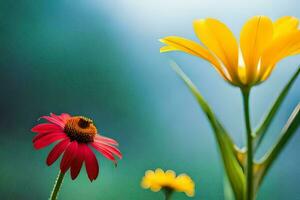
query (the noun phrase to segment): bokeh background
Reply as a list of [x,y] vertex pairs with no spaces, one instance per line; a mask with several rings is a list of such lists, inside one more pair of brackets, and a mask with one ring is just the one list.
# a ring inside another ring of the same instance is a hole
[[[261,14],[267,15],[274,19],[286,15],[299,16],[299,0],[253,0],[245,1],[233,0],[225,1],[209,0],[195,1],[159,0],[145,1],[121,0],[117,1],[83,0],[76,1],[66,0],[38,1],[34,0],[4,1],[0,2],[0,89],[1,93],[0,104],[1,115],[0,124],[0,199],[47,199],[58,171],[58,162],[50,167],[46,167],[45,160],[50,147],[36,152],[33,148],[31,141],[34,134],[29,131],[37,122],[37,117],[53,112],[59,114],[63,112],[87,116],[93,119],[102,134],[117,139],[124,156],[116,169],[111,162],[98,155],[101,165],[99,178],[91,184],[84,170],[76,181],[72,181],[67,174],[59,199],[140,200],[164,199],[162,193],[154,193],[140,188],[140,182],[145,170],[160,167],[164,169],[172,169],[179,173],[188,173],[196,182],[196,195],[193,199],[218,200],[223,199],[223,172],[212,131],[205,117],[186,87],[168,65],[169,58],[175,60],[193,80],[232,135],[238,145],[243,146],[245,137],[241,97],[238,89],[230,86],[222,80],[209,64],[195,57],[181,53],[160,54],[159,49],[162,45],[157,41],[161,36],[178,35],[197,40],[192,30],[192,20],[199,18],[212,17],[217,18],[228,24],[237,36],[242,25],[251,16]],[[257,198],[264,200],[300,199],[300,173],[299,168],[300,134],[298,133],[289,144],[268,175]],[[287,59],[280,63],[268,81],[254,89],[251,98],[252,125],[256,126],[266,110],[300,63],[299,56]],[[260,154],[272,143],[300,98],[300,80],[298,79],[291,90],[272,125]],[[184,194],[175,194],[174,200],[188,199]]]

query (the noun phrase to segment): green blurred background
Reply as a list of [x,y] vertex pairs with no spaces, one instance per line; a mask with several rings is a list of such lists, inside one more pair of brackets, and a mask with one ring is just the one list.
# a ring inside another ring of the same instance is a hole
[[[220,19],[230,26],[236,35],[247,18],[261,13],[275,19],[284,15],[292,15],[299,17],[299,1],[295,0],[283,1],[272,0],[264,1],[257,0],[247,1],[230,0],[226,1],[209,0],[197,1],[138,1],[54,0],[50,1],[16,0],[7,1],[1,0],[0,5],[0,64],[1,68],[0,79],[1,96],[0,101],[1,116],[0,125],[0,199],[47,199],[58,171],[59,166],[58,162],[49,168],[44,161],[51,147],[38,151],[33,149],[31,141],[34,134],[29,131],[37,122],[37,117],[53,112],[58,114],[65,112],[75,115],[83,115],[92,118],[103,135],[114,138],[119,141],[124,156],[116,169],[109,161],[98,155],[101,164],[100,175],[96,181],[90,183],[84,170],[74,182],[67,174],[59,199],[140,200],[164,199],[161,193],[154,193],[140,188],[140,182],[145,170],[160,167],[164,169],[172,169],[179,173],[188,173],[196,182],[196,195],[193,199],[223,199],[223,171],[212,132],[206,119],[188,90],[168,65],[168,59],[174,59],[194,81],[240,146],[244,144],[244,126],[242,112],[241,96],[238,89],[232,87],[223,81],[209,64],[197,58],[181,53],[159,54],[161,44],[157,41],[160,37],[177,34],[196,40],[192,27],[192,21],[197,18],[212,17]],[[258,196],[261,200],[300,199],[299,183],[300,175],[299,167],[300,135],[296,134],[267,177]],[[251,97],[252,124],[256,126],[267,108],[299,64],[299,57],[293,57],[281,62],[267,82],[255,88]],[[294,107],[299,101],[300,80],[297,81],[286,99],[269,132],[260,154],[273,142]],[[184,194],[175,194],[174,199],[188,199]]]

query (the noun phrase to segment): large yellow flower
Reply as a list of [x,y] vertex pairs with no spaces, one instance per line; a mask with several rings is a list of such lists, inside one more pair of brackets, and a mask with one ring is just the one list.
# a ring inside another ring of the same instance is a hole
[[192,197],[195,193],[195,185],[193,181],[189,176],[185,174],[181,174],[176,177],[175,171],[169,170],[168,169],[165,173],[161,168],[160,170],[159,168],[154,171],[150,170],[146,171],[145,175],[142,180],[141,185],[142,187],[146,189],[150,188],[152,191],[157,192],[163,189],[170,191],[174,191],[183,192],[188,196]]
[[299,21],[297,18],[289,16],[282,17],[273,23],[270,18],[263,16],[255,16],[246,22],[240,33],[240,43],[239,45],[233,34],[226,25],[216,19],[208,18],[194,21],[194,29],[197,36],[203,44],[202,45],[190,40],[181,37],[173,36],[164,37],[160,41],[167,45],[160,49],[160,52],[176,51],[177,50],[185,52],[204,59],[210,62],[225,80],[232,84],[243,88],[252,86],[260,83],[266,80],[274,69],[277,62],[286,57],[292,55],[300,54],[300,30],[298,29]]

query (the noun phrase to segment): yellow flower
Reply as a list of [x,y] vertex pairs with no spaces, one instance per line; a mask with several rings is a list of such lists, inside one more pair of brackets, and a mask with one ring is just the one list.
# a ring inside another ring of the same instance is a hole
[[185,174],[181,174],[176,177],[175,171],[169,170],[168,169],[165,173],[161,168],[160,170],[159,168],[154,171],[150,170],[146,171],[145,175],[142,180],[141,185],[143,188],[148,189],[150,188],[153,192],[157,192],[161,190],[161,189],[173,191],[183,192],[188,196],[192,197],[195,193],[195,185],[193,181],[189,176]]
[[176,51],[177,50],[197,56],[210,62],[223,78],[230,83],[241,88],[248,87],[258,84],[266,80],[274,69],[277,62],[288,56],[295,55],[300,53],[300,30],[298,29],[299,21],[297,18],[289,16],[282,17],[273,23],[270,18],[264,16],[255,16],[245,23],[240,33],[240,43],[239,45],[233,34],[226,25],[216,19],[208,18],[194,21],[194,29],[197,36],[203,45],[197,43],[191,40],[175,36],[169,36],[159,40],[168,46],[161,47],[160,52]]

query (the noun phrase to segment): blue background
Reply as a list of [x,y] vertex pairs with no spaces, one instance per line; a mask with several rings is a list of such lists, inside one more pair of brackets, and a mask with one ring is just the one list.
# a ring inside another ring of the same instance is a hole
[[[0,132],[1,136],[0,145],[0,199],[47,199],[59,168],[59,162],[50,167],[45,166],[45,158],[52,147],[37,151],[33,149],[31,141],[34,134],[29,131],[36,123],[38,117],[52,112],[57,113],[67,112],[73,115],[82,115],[92,118],[102,134],[114,138],[119,141],[124,157],[119,163],[118,168],[114,168],[112,163],[98,155],[101,164],[100,175],[96,181],[90,184],[84,169],[76,181],[72,181],[67,174],[60,195],[60,199],[139,200],[163,199],[162,194],[140,189],[140,181],[145,171],[159,167],[189,174],[196,183],[196,195],[193,199],[223,199],[223,170],[212,131],[207,120],[187,88],[171,69],[168,63],[170,59],[175,60],[196,84],[239,146],[244,145],[245,135],[240,91],[224,82],[210,65],[201,59],[177,52],[166,54],[160,54],[159,49],[162,45],[158,42],[159,38],[170,35],[177,35],[196,40],[192,26],[192,20],[200,18],[213,17],[225,22],[237,36],[244,22],[252,16],[261,14],[269,16],[274,20],[285,15],[299,16],[299,1],[295,0],[283,1],[267,0],[240,1],[236,0],[222,1],[213,0],[191,1],[166,0],[138,1],[129,0],[109,1],[84,0],[78,1],[63,0],[43,1],[23,0],[25,1],[0,1],[0,68],[1,109]],[[299,146],[300,134],[296,135],[279,158],[264,182],[258,196],[262,200],[300,199]],[[296,69],[299,62],[299,56],[286,59],[280,63],[267,81],[254,89],[251,95],[251,121],[255,127],[272,102]],[[293,109],[300,99],[299,89],[300,83],[298,79],[285,100],[257,156],[262,155],[275,139]],[[174,199],[188,199],[184,194],[175,194]]]

